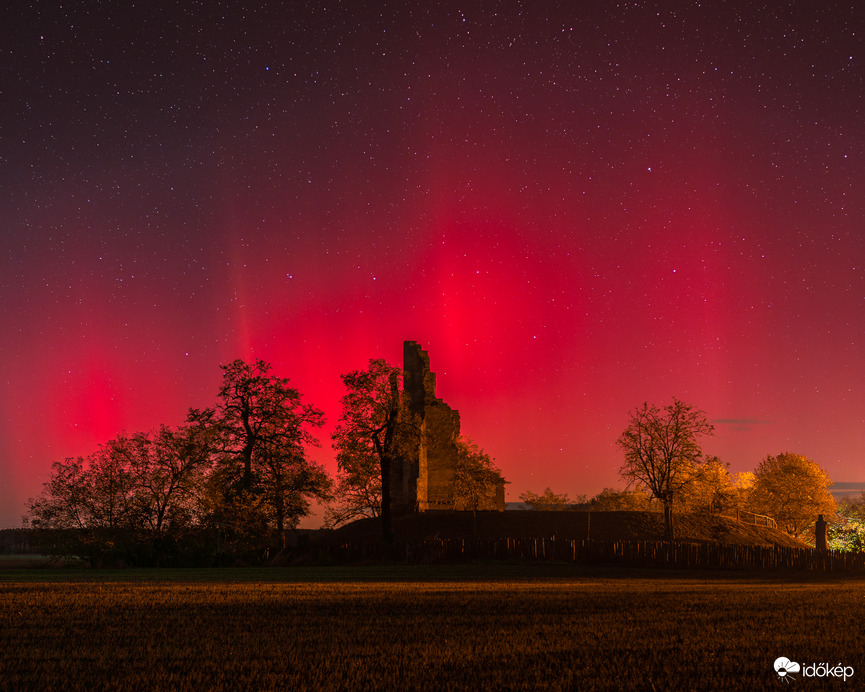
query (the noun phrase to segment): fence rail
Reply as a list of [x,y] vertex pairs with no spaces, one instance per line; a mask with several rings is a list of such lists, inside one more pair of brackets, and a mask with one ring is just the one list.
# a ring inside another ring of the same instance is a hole
[[865,554],[776,546],[757,546],[636,540],[628,541],[600,541],[551,538],[451,539],[429,539],[421,542],[388,544],[380,543],[345,544],[317,549],[318,556],[342,563],[374,561],[392,561],[410,563],[446,563],[479,560],[516,560],[520,561],[551,560],[582,564],[609,564],[707,569],[795,569],[800,570],[865,573]]
[[759,526],[763,526],[778,529],[777,524],[775,520],[768,516],[744,510],[737,510],[728,514],[720,514],[722,516],[734,519],[739,522]]

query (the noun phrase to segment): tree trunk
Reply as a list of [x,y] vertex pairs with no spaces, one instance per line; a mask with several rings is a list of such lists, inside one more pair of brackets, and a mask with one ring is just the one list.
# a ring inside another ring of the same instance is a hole
[[252,445],[246,445],[241,453],[244,468],[241,482],[243,490],[251,490],[253,484],[252,463]]
[[244,465],[242,480],[242,489],[249,491],[252,487],[253,476],[252,471],[252,458],[255,440],[255,435],[250,421],[251,413],[248,403],[244,401],[241,412],[241,421],[244,429],[245,439],[244,445],[241,451],[241,457]]
[[391,515],[391,497],[390,478],[391,460],[389,452],[381,442],[379,436],[382,431],[382,429],[372,432],[372,437],[379,460],[379,464],[381,476],[381,507],[380,514],[382,521],[382,540],[386,543],[393,543]]
[[390,475],[391,462],[389,454],[386,452],[381,455],[381,461],[380,465],[382,477],[381,488],[382,488],[381,507],[382,531],[382,540],[386,543],[393,543],[391,508]]
[[278,490],[276,501],[276,515],[277,531],[279,543],[279,549],[282,550],[285,548],[285,537],[284,514],[284,500],[281,489]]
[[664,528],[665,540],[674,540],[674,533],[673,510],[672,502],[668,500],[664,500]]
[[[389,378],[389,406],[386,418],[382,427],[373,432],[372,437],[380,461],[381,481],[381,502],[382,536],[384,543],[393,543],[391,504],[391,469],[394,456],[396,441],[396,431],[399,415],[399,401],[398,374],[394,371]],[[384,432],[384,442],[379,438]]]

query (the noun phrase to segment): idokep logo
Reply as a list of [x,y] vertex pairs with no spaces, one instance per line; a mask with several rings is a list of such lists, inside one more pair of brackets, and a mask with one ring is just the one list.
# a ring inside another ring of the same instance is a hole
[[774,669],[780,678],[786,681],[795,678],[793,674],[800,672],[801,668],[799,663],[792,661],[785,657],[778,657],[774,663]]
[[852,666],[846,666],[839,663],[835,666],[825,663],[812,663],[803,666],[785,657],[780,657],[775,660],[773,666],[779,678],[787,682],[796,679],[795,674],[800,673],[806,678],[833,678],[846,680],[854,675],[854,670]]

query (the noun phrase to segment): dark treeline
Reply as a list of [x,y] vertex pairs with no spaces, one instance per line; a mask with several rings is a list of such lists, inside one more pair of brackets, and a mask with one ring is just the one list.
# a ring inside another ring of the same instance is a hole
[[0,555],[25,554],[35,554],[39,553],[36,540],[32,530],[24,529],[0,529]]
[[323,424],[323,412],[305,403],[285,379],[271,375],[269,365],[261,361],[251,364],[238,360],[223,367],[223,379],[214,408],[190,409],[185,424],[175,427],[165,425],[149,433],[120,434],[87,457],[68,458],[53,464],[51,476],[39,497],[30,499],[24,525],[40,553],[81,558],[93,566],[122,565],[146,566],[231,564],[239,560],[255,562],[265,559],[284,545],[286,533],[308,512],[312,499],[328,499],[332,481],[323,469],[309,458],[308,450],[319,443],[312,432]]

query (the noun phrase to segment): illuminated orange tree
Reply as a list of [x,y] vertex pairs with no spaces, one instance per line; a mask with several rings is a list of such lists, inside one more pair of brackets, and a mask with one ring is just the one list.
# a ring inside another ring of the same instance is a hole
[[814,462],[803,455],[786,452],[775,456],[767,456],[760,464],[754,474],[754,483],[749,502],[755,511],[771,516],[782,530],[796,537],[812,539],[815,521],[820,513],[828,520],[834,519],[838,505],[827,489],[832,483],[825,471]]
[[560,511],[567,510],[572,503],[567,494],[555,494],[550,487],[547,487],[543,494],[539,495],[533,492],[528,490],[520,495],[519,499],[533,510],[544,511]]
[[684,486],[680,495],[676,498],[676,502],[681,502],[690,512],[698,512],[718,515],[725,511],[730,511],[737,506],[738,493],[729,474],[729,464],[722,462],[718,457],[712,456],[705,459],[703,463],[690,469],[691,479],[689,483]]

